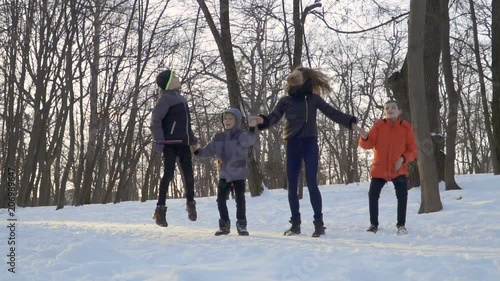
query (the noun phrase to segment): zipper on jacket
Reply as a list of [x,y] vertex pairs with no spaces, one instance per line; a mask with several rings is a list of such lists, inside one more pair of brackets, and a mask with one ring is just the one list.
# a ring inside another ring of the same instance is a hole
[[170,132],[171,136],[173,133],[176,125],[176,121],[174,121],[171,129]]
[[390,127],[389,136],[389,147],[387,163],[388,176],[392,174],[392,171],[397,172],[395,171],[394,170],[394,163],[393,165],[391,161],[392,157],[392,142],[394,125],[393,123]]
[[189,128],[189,113],[187,105],[187,100],[185,103],[184,101],[184,105],[186,112],[186,129],[187,141],[188,145],[192,144],[190,143]]
[[306,114],[306,117],[305,122],[308,122],[308,103],[307,94],[305,97]]

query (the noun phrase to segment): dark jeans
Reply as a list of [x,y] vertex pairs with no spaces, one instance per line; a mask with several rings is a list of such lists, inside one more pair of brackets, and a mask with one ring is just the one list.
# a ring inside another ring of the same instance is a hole
[[308,190],[309,190],[310,200],[314,213],[314,219],[319,221],[323,219],[322,210],[322,198],[318,187],[317,178],[319,154],[317,139],[316,137],[294,137],[287,140],[286,149],[286,165],[288,185],[288,197],[291,213],[291,220],[300,220],[300,209],[298,196],[297,192],[302,160],[304,160],[307,186]]
[[[393,179],[392,181],[394,185],[396,195],[398,204],[397,205],[397,226],[404,226],[406,218],[407,202],[408,193],[407,188],[407,180],[406,176],[400,176]],[[378,178],[372,178],[368,194],[369,196],[369,201],[370,223],[375,226],[379,225],[378,217],[379,211],[379,199],[382,188],[386,184],[386,180]]]
[[173,180],[175,168],[176,161],[177,157],[179,161],[179,166],[184,182],[185,191],[185,195],[188,201],[194,200],[194,181],[193,174],[192,159],[191,152],[189,146],[185,145],[165,145],[163,152],[164,166],[164,173],[160,183],[158,201],[157,205],[165,205],[166,200],[166,196],[168,189],[169,183]]
[[234,188],[235,194],[236,207],[237,211],[236,216],[237,220],[246,220],[246,212],[245,189],[245,180],[239,180],[228,182],[224,179],[219,179],[218,189],[217,196],[217,201],[218,209],[220,214],[220,218],[225,221],[229,221],[229,217],[227,205],[227,200],[230,190],[231,184]]

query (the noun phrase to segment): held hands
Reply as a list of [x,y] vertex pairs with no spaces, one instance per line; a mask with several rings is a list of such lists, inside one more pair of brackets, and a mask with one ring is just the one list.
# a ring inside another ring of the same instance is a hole
[[362,128],[361,127],[359,133],[361,137],[365,140],[368,138],[368,132]]
[[190,145],[190,150],[193,154],[198,148],[198,144],[194,144]]
[[394,166],[396,172],[400,169],[404,161],[404,158],[402,157],[400,157],[395,164],[395,168]]
[[249,126],[250,127],[255,127],[259,124],[262,124],[264,120],[263,119],[262,117],[258,116],[251,116],[248,118]]
[[162,143],[155,143],[154,146],[154,150],[159,153],[162,153],[164,148],[164,144]]
[[363,139],[367,139],[368,137],[368,132],[363,128],[361,128],[354,123],[353,125],[352,123],[352,130],[358,132]]

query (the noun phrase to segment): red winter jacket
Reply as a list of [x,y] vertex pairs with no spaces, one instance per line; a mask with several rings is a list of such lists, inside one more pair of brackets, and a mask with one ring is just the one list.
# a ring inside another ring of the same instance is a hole
[[[417,157],[417,148],[412,126],[407,121],[401,120],[394,121],[390,119],[378,119],[370,131],[366,140],[360,137],[359,142],[359,146],[365,149],[374,149],[374,160],[371,166],[370,175],[374,178],[380,178],[389,181],[401,175],[408,175],[407,163],[412,162]],[[401,167],[397,172],[394,167],[397,161],[402,155],[405,159]]]

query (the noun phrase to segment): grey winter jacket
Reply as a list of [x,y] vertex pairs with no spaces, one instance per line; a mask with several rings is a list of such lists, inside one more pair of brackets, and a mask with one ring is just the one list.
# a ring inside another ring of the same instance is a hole
[[256,140],[255,134],[251,131],[241,129],[241,124],[242,116],[240,111],[235,108],[229,108],[224,113],[231,113],[236,116],[236,125],[231,129],[216,133],[210,142],[203,148],[198,149],[194,153],[196,156],[204,158],[209,157],[216,156],[222,163],[219,168],[219,177],[226,180],[226,182],[231,182],[237,180],[245,180],[248,176],[247,162],[248,148],[255,144]]
[[302,86],[292,87],[287,96],[282,97],[278,102],[273,110],[268,116],[260,115],[264,120],[263,124],[258,125],[258,130],[263,130],[273,126],[285,115],[285,124],[283,130],[283,139],[287,140],[292,137],[317,137],[317,129],[316,118],[318,109],[326,115],[331,120],[347,128],[351,129],[353,123],[357,122],[356,117],[343,113],[330,105],[319,95],[313,94],[312,89],[312,83],[309,78]]
[[155,150],[159,152],[163,151],[164,145],[175,144],[179,144],[188,145],[196,143],[196,139],[191,128],[191,120],[188,106],[184,97],[180,95],[180,90],[167,90],[159,99],[152,113],[151,125],[150,127],[155,145]]

